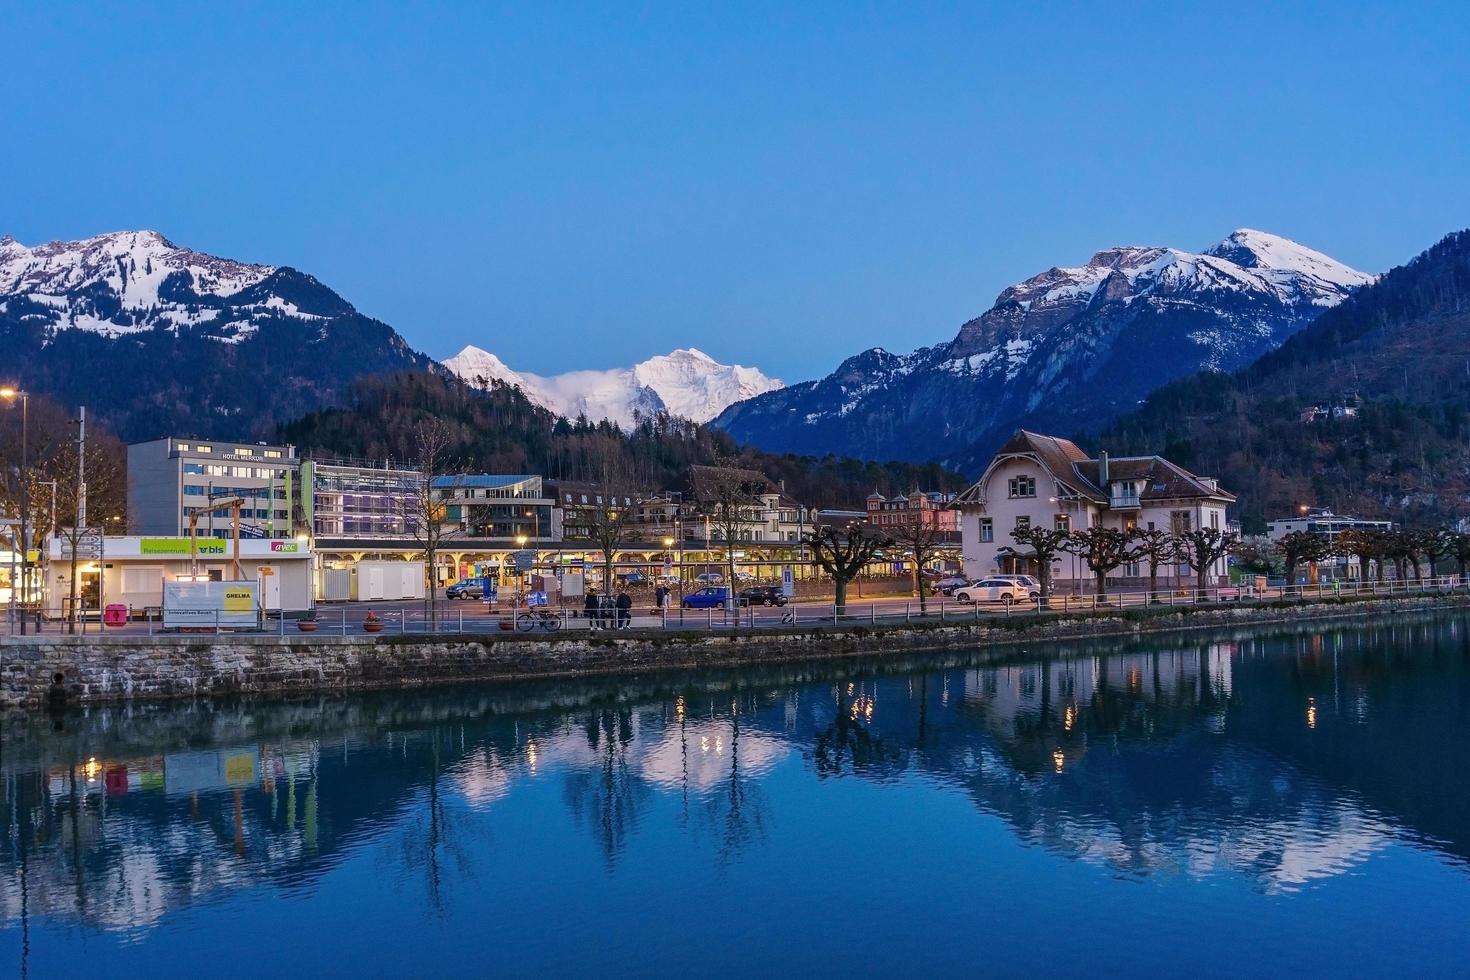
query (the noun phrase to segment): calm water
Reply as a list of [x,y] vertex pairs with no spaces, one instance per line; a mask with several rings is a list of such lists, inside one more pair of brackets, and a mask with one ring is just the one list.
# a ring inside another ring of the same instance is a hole
[[675,677],[304,700],[97,711],[6,731],[0,859],[0,976],[336,976],[713,974],[759,976],[994,974],[1217,976],[1464,976],[1470,965],[1470,782],[1464,762],[1470,693],[1470,622],[1446,617],[1338,630],[1227,634],[998,653]]

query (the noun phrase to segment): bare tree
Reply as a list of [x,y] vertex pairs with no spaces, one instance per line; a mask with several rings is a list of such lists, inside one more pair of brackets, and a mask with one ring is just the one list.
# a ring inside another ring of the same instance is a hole
[[1180,553],[1195,573],[1198,589],[1208,588],[1206,577],[1218,562],[1229,554],[1237,546],[1238,536],[1235,532],[1225,531],[1212,527],[1202,527],[1179,532]]
[[1281,556],[1285,564],[1285,578],[1288,586],[1295,585],[1295,574],[1297,566],[1303,562],[1312,563],[1324,560],[1331,554],[1332,548],[1326,537],[1307,531],[1293,531],[1285,534],[1275,542],[1275,549]]
[[399,499],[400,516],[405,530],[422,549],[427,566],[428,584],[425,601],[427,622],[430,630],[438,630],[437,578],[437,556],[444,541],[460,533],[459,527],[446,524],[447,508],[441,488],[435,486],[452,466],[448,455],[455,439],[450,426],[440,418],[420,420],[412,431],[412,453],[417,474],[409,491]]
[[1417,553],[1424,557],[1427,567],[1428,576],[1433,579],[1435,572],[1435,566],[1453,550],[1453,534],[1445,529],[1432,528],[1421,530],[1415,533],[1414,538]]
[[913,562],[912,575],[912,588],[918,597],[921,615],[925,612],[927,595],[921,579],[921,570],[925,564],[947,550],[945,533],[940,527],[936,512],[931,510],[912,506],[914,498],[921,494],[917,489],[909,496],[910,506],[908,510],[900,512],[901,520],[892,530],[896,544],[910,553]]
[[878,552],[893,545],[892,539],[882,536],[865,524],[854,523],[841,530],[825,524],[808,534],[806,542],[811,554],[811,563],[832,577],[835,588],[835,610],[838,617],[845,615],[847,585],[875,558]]
[[1457,562],[1461,584],[1465,586],[1467,578],[1467,566],[1470,566],[1470,534],[1464,533],[1454,533],[1448,539],[1449,549],[1448,554]]
[[1149,570],[1149,586],[1148,590],[1151,602],[1158,602],[1158,570],[1162,565],[1170,564],[1179,560],[1178,540],[1167,531],[1155,528],[1134,530],[1135,545],[1139,559],[1147,559]]
[[614,565],[617,555],[628,538],[636,518],[636,507],[644,495],[635,488],[626,460],[616,446],[599,443],[595,457],[591,462],[596,487],[595,504],[582,511],[591,541],[596,544],[603,557],[603,594],[611,594],[614,580]]
[[1041,601],[1046,604],[1052,593],[1052,566],[1058,554],[1062,552],[1069,537],[1069,531],[1038,524],[1029,524],[1012,529],[1011,536],[1016,544],[1030,547],[1038,564],[1038,576],[1040,583]]
[[1082,558],[1094,573],[1096,594],[1100,599],[1106,596],[1106,578],[1107,574],[1136,559],[1141,555],[1136,539],[1129,531],[1099,525],[1080,530],[1072,531],[1062,545],[1062,550]]
[[697,502],[714,528],[721,534],[725,547],[726,581],[728,586],[727,607],[734,609],[736,602],[734,585],[736,581],[735,554],[736,543],[751,522],[749,510],[758,500],[759,494],[769,486],[769,481],[760,473],[734,465],[739,461],[718,456],[715,465],[698,467],[693,480]]

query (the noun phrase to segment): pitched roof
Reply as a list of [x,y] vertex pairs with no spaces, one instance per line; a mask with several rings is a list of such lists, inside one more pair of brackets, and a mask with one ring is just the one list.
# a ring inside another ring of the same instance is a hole
[[[998,450],[990,465],[1007,456],[1026,455],[1036,458],[1059,482],[1080,495],[1099,503],[1108,503],[1110,494],[1101,482],[1099,460],[1090,456],[1069,440],[1023,430],[1018,430]],[[1144,484],[1140,491],[1140,499],[1171,499],[1195,497],[1212,497],[1233,501],[1234,496],[1221,488],[1212,480],[1202,478],[1159,456],[1110,457],[1108,466],[1109,482],[1119,480],[1138,480]],[[977,503],[982,499],[979,482],[957,498],[959,503]]]

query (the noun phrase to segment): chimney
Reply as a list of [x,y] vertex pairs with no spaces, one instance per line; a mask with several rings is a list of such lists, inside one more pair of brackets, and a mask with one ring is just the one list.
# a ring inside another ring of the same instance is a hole
[[1099,484],[1102,489],[1107,489],[1109,482],[1109,458],[1106,451],[1100,451],[1098,461]]

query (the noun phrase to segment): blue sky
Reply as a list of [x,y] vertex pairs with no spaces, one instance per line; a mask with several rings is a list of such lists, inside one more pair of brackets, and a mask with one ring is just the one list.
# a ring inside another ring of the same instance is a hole
[[873,345],[902,350],[947,339],[1009,283],[1116,243],[1204,247],[1241,225],[1284,233],[1367,271],[1384,270],[1470,222],[1470,5],[658,4],[382,5],[314,3],[301,5],[5,4],[0,49],[7,86],[0,110],[0,229],[28,243],[146,226],[202,251],[305,269],[440,358],[472,341],[533,372],[617,365],[686,344],[796,380],[822,375],[844,356]]

